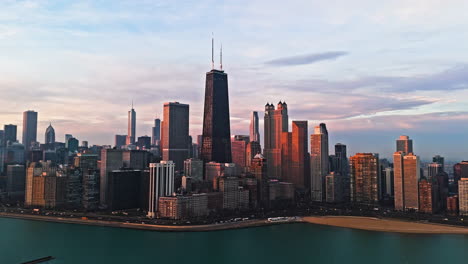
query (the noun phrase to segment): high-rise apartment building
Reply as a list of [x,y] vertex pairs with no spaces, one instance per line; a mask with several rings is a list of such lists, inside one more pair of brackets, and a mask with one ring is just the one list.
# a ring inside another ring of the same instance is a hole
[[130,111],[128,111],[128,126],[127,130],[128,130],[126,142],[127,145],[134,144],[135,144],[136,136],[136,113],[133,107],[133,103],[132,102],[132,107]]
[[398,152],[400,151],[404,153],[405,154],[413,153],[413,142],[408,136],[404,135],[402,135],[396,141],[396,152]]
[[379,202],[380,198],[380,189],[379,174],[380,172],[378,155],[370,153],[358,153],[351,157],[349,161],[350,178],[351,196],[351,201],[353,202],[365,204],[375,204]]
[[246,148],[246,166],[249,167],[251,166],[252,160],[256,155],[261,153],[261,147],[259,142],[253,141],[249,141]]
[[264,155],[268,162],[268,173],[270,178],[274,178],[278,179],[282,177],[281,159],[282,153],[281,149],[282,141],[282,136],[283,132],[288,132],[288,110],[286,102],[278,102],[276,110],[274,105],[268,103],[265,105],[264,126]]
[[269,182],[267,160],[261,154],[257,154],[252,161],[250,168],[250,172],[253,174],[257,181],[256,187],[257,187],[256,193],[257,195],[256,199],[258,203],[265,207],[269,205]]
[[442,172],[443,172],[443,168],[442,164],[434,162],[433,163],[429,163],[427,169],[428,169],[427,174],[428,181],[429,180],[435,179],[436,175],[437,175]]
[[419,182],[419,211],[423,213],[427,213],[432,214],[438,211],[440,207],[439,188],[436,180],[429,180],[423,177]]
[[49,208],[59,207],[64,205],[66,197],[66,177],[61,177],[57,175],[57,167],[50,162],[33,162],[28,166],[25,187],[25,206],[35,206]]
[[249,142],[249,136],[245,135],[233,135],[231,138],[232,164],[233,162],[243,170],[247,167],[247,146]]
[[149,184],[149,202],[148,217],[152,218],[156,217],[156,212],[158,211],[158,207],[159,197],[170,196],[173,194],[175,188],[174,184],[174,180],[175,164],[171,161],[162,161],[159,163],[150,163]]
[[222,70],[211,69],[211,71],[206,73],[205,99],[204,106],[203,129],[201,152],[201,158],[205,163],[212,161],[220,163],[228,163],[232,161],[231,152],[230,127],[229,102],[228,83],[227,74]]
[[419,204],[419,200],[418,185],[420,178],[420,166],[419,157],[411,153],[406,155],[401,151],[394,153],[394,188],[395,210],[418,210]]
[[258,112],[257,111],[253,111],[251,115],[250,126],[250,141],[254,141],[260,143],[259,124]]
[[314,201],[323,201],[325,198],[325,178],[329,171],[329,153],[328,136],[328,132],[325,124],[321,123],[320,125],[315,127],[314,132],[310,137],[311,150],[310,157],[310,167],[311,199]]
[[161,134],[162,138],[161,142],[162,152],[162,159],[166,161],[172,160],[175,164],[175,169],[179,171],[183,169],[184,162],[189,156],[190,148],[189,139],[189,104],[182,104],[178,102],[169,102],[164,104],[163,117]]
[[32,143],[37,141],[37,129],[38,113],[34,111],[30,110],[23,112],[23,137],[22,141],[24,146],[25,146],[26,151],[30,150],[31,146]]
[[185,176],[190,177],[195,180],[200,181],[204,180],[203,179],[203,161],[198,159],[191,158],[184,161],[184,172]]
[[464,216],[468,215],[468,178],[461,178],[458,183],[458,190],[459,214]]

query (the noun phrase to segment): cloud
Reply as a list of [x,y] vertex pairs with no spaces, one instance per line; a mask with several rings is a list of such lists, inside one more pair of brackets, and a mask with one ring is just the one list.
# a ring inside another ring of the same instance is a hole
[[286,57],[276,59],[265,62],[266,65],[275,66],[288,66],[303,65],[315,63],[320,61],[329,60],[333,60],[338,58],[342,56],[348,55],[348,52],[342,51],[332,51],[328,52],[318,53]]

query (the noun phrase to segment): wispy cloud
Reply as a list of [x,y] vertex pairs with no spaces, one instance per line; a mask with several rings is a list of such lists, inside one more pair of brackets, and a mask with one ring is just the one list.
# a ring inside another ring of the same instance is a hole
[[265,62],[265,64],[273,66],[288,66],[303,65],[315,63],[320,61],[329,60],[333,60],[338,58],[342,56],[348,55],[348,52],[342,51],[332,51],[328,52],[318,53],[286,57],[276,59]]

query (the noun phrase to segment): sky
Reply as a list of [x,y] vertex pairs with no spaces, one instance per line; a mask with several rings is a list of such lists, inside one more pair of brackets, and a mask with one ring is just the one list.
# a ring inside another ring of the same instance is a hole
[[367,0],[345,1],[296,0],[282,1],[237,0],[229,1],[110,0],[104,1],[1,0],[0,8],[0,124],[18,124],[18,136],[21,141],[22,112],[31,109],[39,112],[38,140],[43,142],[46,127],[52,123],[59,141],[63,141],[65,134],[72,134],[80,140],[87,140],[91,144],[113,144],[114,134],[126,134],[127,114],[133,99],[137,116],[137,136],[150,135],[154,118],[161,116],[164,102],[175,101],[190,104],[190,131],[193,136],[201,134],[205,75],[211,68],[211,38],[213,33],[215,46],[215,64],[219,69],[219,48],[223,47],[223,68],[229,76],[231,134],[248,134],[250,111],[259,111],[261,129],[265,104],[287,101],[290,120],[309,120],[309,134],[321,121],[327,124],[331,145],[339,142],[348,145],[348,155],[360,152],[374,152],[389,158],[395,150],[395,139],[404,133],[413,139],[415,153],[427,160],[438,153],[453,161],[468,159],[468,44],[468,1],[411,0],[377,1]]

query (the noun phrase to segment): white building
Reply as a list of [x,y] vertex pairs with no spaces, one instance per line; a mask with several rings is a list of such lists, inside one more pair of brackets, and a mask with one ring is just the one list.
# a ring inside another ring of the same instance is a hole
[[170,196],[174,193],[174,177],[175,165],[173,161],[162,161],[159,163],[150,163],[149,186],[149,202],[148,217],[153,218],[155,217],[158,210],[158,203],[159,197]]

